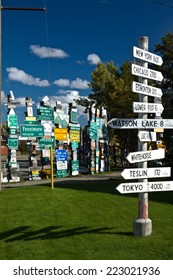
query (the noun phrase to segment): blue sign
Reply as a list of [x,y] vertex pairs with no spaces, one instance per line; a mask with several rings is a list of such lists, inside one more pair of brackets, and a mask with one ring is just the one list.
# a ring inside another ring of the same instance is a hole
[[67,161],[68,159],[68,151],[66,150],[56,150],[56,161]]

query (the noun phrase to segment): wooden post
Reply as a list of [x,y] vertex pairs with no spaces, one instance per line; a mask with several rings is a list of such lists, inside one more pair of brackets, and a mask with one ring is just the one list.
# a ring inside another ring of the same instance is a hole
[[[148,193],[139,193],[139,199],[138,218],[134,220],[133,227],[133,234],[136,236],[146,236],[151,234],[152,230],[152,223],[150,219],[148,217]],[[148,52],[148,37],[144,36],[139,39],[139,47],[144,50]],[[138,151],[147,151],[147,142],[140,142],[140,140],[138,140]],[[139,94],[139,101],[142,102],[148,102],[148,96],[146,95]],[[139,168],[147,168],[147,161],[143,162],[139,162],[138,165]],[[149,81],[145,78],[139,77],[139,82],[144,84],[147,85]],[[140,113],[139,112],[138,117],[139,118],[147,119],[148,115],[145,113]],[[140,65],[143,67],[148,68],[148,62],[142,61],[142,59]],[[148,179],[141,179],[140,182],[148,182]]]

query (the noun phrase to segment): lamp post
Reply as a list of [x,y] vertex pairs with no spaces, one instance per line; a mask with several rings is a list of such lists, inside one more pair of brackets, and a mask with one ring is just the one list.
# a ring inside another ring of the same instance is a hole
[[[1,152],[2,152],[1,150],[1,146],[2,130],[2,120],[1,122],[2,116],[1,118],[2,111],[1,98],[2,100],[1,96],[2,86],[2,36],[1,21],[1,12],[2,14],[1,0],[0,1],[0,177],[1,175],[1,161],[2,163]],[[0,192],[1,190],[1,179],[0,181]]]
[[[1,94],[2,88],[2,10],[10,10],[31,11],[46,11],[46,8],[33,8],[27,7],[29,8],[17,7],[3,7],[2,5],[2,1],[0,0],[0,150],[1,148],[1,141],[2,135],[1,131],[2,117],[2,92]],[[1,153],[1,149],[0,152],[0,177],[1,175],[1,164],[2,160]],[[1,190],[1,179],[0,181],[0,192]]]

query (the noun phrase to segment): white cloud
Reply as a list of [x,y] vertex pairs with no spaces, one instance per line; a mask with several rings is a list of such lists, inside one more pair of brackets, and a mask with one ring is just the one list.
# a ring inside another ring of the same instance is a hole
[[51,48],[46,47],[42,47],[38,45],[31,45],[30,47],[31,53],[32,53],[41,58],[65,58],[69,56],[66,52],[61,49]]
[[89,81],[80,79],[81,78],[76,78],[76,79],[71,81],[67,79],[60,79],[53,82],[53,84],[57,85],[58,86],[65,87],[69,87],[73,89],[88,89],[88,87]]
[[61,79],[54,81],[54,84],[61,87],[66,87],[70,85],[70,81],[67,79],[62,79],[61,77]]
[[101,61],[100,57],[96,54],[92,53],[94,54],[89,54],[87,58],[87,61],[90,63],[88,64],[97,65],[100,61],[101,63]]
[[16,101],[20,103],[16,106],[18,107],[26,107],[25,101],[25,97],[17,97],[19,98],[15,98],[15,102]]
[[71,81],[70,87],[72,88],[81,89],[87,89],[88,87],[89,82],[87,80],[83,80],[79,78],[76,78],[76,80]]
[[8,72],[8,78],[11,80],[18,82],[20,82],[26,85],[33,86],[43,87],[47,87],[49,86],[49,82],[46,80],[40,80],[40,78],[36,78],[24,72],[24,71],[14,67],[10,67],[5,70]]

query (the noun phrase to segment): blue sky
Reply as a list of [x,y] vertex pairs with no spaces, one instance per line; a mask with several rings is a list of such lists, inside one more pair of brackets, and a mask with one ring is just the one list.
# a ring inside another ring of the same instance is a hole
[[[3,91],[2,98],[5,103],[5,97],[11,89],[15,96],[16,100],[22,103],[14,110],[19,116],[19,122],[22,123],[24,119],[25,104],[24,100],[26,96],[31,97],[35,102],[34,108],[46,94],[54,106],[55,100],[60,100],[64,105],[72,101],[80,96],[86,96],[92,91],[87,85],[91,79],[91,74],[99,61],[105,63],[109,61],[113,61],[115,65],[121,66],[126,61],[132,61],[132,46],[138,46],[138,41],[141,36],[148,36],[149,40],[149,51],[153,52],[156,44],[161,43],[161,37],[166,35],[167,31],[173,31],[173,1],[131,0],[132,1],[123,0],[119,1],[113,0],[14,0],[2,0],[2,7],[46,7],[47,12],[25,11],[16,11],[2,10],[2,89]],[[2,120],[6,121],[6,109],[3,105]],[[83,110],[79,107],[80,121],[82,125],[84,122],[82,115]]]

